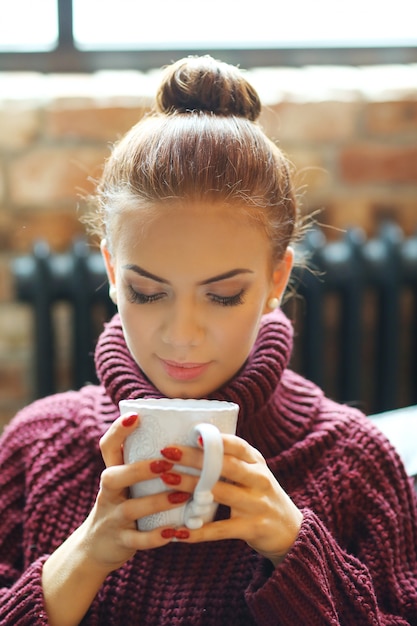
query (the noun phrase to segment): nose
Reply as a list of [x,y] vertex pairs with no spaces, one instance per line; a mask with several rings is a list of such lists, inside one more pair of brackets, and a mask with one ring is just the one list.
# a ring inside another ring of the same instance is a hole
[[200,313],[197,304],[190,299],[177,299],[170,308],[163,323],[162,332],[162,341],[166,344],[179,348],[186,348],[199,345],[204,335],[204,329]]

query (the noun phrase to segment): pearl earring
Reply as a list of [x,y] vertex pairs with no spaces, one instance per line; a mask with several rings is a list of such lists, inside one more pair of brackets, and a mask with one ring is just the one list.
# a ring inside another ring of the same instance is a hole
[[269,299],[267,305],[268,303],[268,307],[270,310],[274,310],[277,309],[280,305],[280,299],[275,297],[273,297]]
[[117,304],[117,291],[115,286],[114,285],[110,285],[109,290],[109,296],[111,300],[112,300],[114,304]]

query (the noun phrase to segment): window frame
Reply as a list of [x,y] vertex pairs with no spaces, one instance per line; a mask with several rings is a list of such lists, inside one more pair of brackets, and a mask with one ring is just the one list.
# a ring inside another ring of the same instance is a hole
[[255,67],[300,67],[306,65],[369,65],[417,63],[417,46],[364,47],[346,48],[348,47],[251,49],[239,48],[228,49],[122,50],[92,50],[86,51],[77,49],[74,42],[72,0],[57,0],[58,22],[58,46],[51,51],[39,52],[0,52],[0,71],[32,71],[44,73],[90,73],[102,70],[138,70],[143,71],[159,68],[181,57],[191,55],[210,54],[225,61],[248,69]]

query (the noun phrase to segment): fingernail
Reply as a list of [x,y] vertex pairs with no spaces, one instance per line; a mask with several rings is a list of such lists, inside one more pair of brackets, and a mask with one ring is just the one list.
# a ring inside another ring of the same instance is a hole
[[155,460],[150,463],[150,469],[152,473],[158,474],[169,471],[173,467],[173,463],[166,460]]
[[190,535],[189,531],[184,529],[180,529],[182,530],[175,530],[175,534],[174,535],[176,539],[188,539]]
[[176,492],[172,492],[167,495],[169,502],[173,504],[177,504],[186,502],[191,497],[190,494],[185,492],[178,491]]
[[125,427],[129,427],[133,425],[136,421],[138,419],[138,415],[136,414],[128,414],[130,415],[126,415],[122,420],[122,425]]
[[161,535],[162,537],[167,539],[174,538],[176,534],[176,530],[173,528],[166,528],[161,531]]
[[173,447],[166,447],[159,452],[166,458],[173,461],[178,461],[180,460],[182,456],[182,452],[179,448]]
[[181,476],[177,474],[173,473],[163,473],[159,476],[165,484],[170,485],[178,485],[181,481]]

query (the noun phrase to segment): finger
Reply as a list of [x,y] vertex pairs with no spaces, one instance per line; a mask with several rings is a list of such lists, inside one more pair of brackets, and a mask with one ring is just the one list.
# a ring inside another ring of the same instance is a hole
[[246,542],[252,548],[269,559],[275,564],[279,563],[285,556],[291,548],[298,534],[302,519],[302,515],[300,512],[300,519],[288,526],[281,526],[282,532],[277,533],[277,524],[275,521],[272,525],[266,520],[260,523],[256,519],[248,523],[248,519],[244,518],[240,518],[218,521],[203,526],[199,529],[191,531],[187,534],[181,535],[180,533],[181,529],[178,529],[177,540],[189,543],[196,543],[212,541],[219,541],[227,539],[239,539]]
[[232,483],[223,481],[219,481],[214,487],[212,491],[215,502],[229,507],[231,511],[231,517],[242,516],[252,519],[256,517],[260,519],[270,514],[271,510],[278,510],[285,505],[286,495],[277,481],[275,481],[274,477],[265,473],[257,473],[249,471],[242,479],[242,483]]
[[[256,475],[253,471],[257,465],[264,472],[267,468],[266,463],[260,452],[251,446],[245,441],[233,435],[223,435],[224,452],[223,465],[221,473],[222,477],[231,482],[240,483],[247,486],[252,485],[256,480]],[[204,452],[201,448],[185,446],[170,445],[160,451],[165,459],[169,459],[174,463],[193,468],[201,469],[203,465],[203,456]]]
[[175,471],[171,471],[174,465],[166,461],[154,460],[146,460],[124,465],[116,465],[108,467],[102,472],[101,479],[101,484],[102,488],[112,491],[119,492],[139,482],[158,479],[160,480],[160,490],[175,489],[179,488],[190,493],[194,490],[199,477]]
[[[171,458],[171,462],[175,464],[172,471],[161,474],[161,478],[168,486],[179,485],[181,479],[181,488],[190,492],[194,490],[198,482],[199,476],[190,479],[190,474],[181,473],[178,468],[178,465],[201,470],[203,465],[203,461],[204,451],[198,448],[183,446],[168,446],[160,451],[166,460]],[[232,482],[243,479],[248,472],[242,467],[243,462],[231,456],[229,460],[224,456],[221,476]],[[215,488],[211,489],[215,494]],[[219,502],[223,503],[220,499]]]
[[224,454],[229,455],[248,463],[257,463],[264,460],[260,452],[243,439],[234,435],[229,435],[225,434],[221,437],[223,438]]
[[[200,447],[184,446],[172,444],[162,449],[161,453],[163,457],[175,463],[179,463],[186,466],[193,467],[197,469],[201,469],[203,464],[203,451]],[[234,435],[230,435],[222,434],[224,455],[230,455],[248,463],[256,463],[263,460],[262,455],[254,448],[244,440]]]
[[139,463],[127,465],[116,465],[107,467],[101,474],[101,488],[106,491],[111,492],[116,492],[118,493],[128,488],[135,483],[145,479],[146,473],[146,466],[142,468],[143,464]]
[[160,451],[163,458],[176,464],[179,464],[183,466],[191,467],[197,469],[201,469],[203,465],[203,450],[200,448],[189,446],[182,446],[174,444],[167,446]]
[[227,506],[232,510],[236,508],[242,508],[245,504],[243,500],[246,496],[244,488],[242,486],[220,480],[215,485],[212,490],[214,501],[219,504]]
[[237,485],[242,488],[250,489],[254,490],[257,494],[264,492],[268,487],[271,481],[271,476],[267,466],[262,463],[257,464],[244,462],[232,456],[225,456],[223,463],[222,477],[226,484]]
[[123,444],[127,436],[133,432],[137,427],[139,423],[139,416],[135,412],[121,416],[115,420],[106,433],[102,437],[99,444],[103,459],[107,467],[115,465],[123,464]]
[[156,548],[167,544],[173,541],[183,540],[189,537],[190,533],[187,529],[178,529],[167,526],[163,526],[147,532],[130,529],[123,530],[121,534],[121,539],[126,548],[135,551]]
[[200,529],[189,531],[184,526],[184,529],[177,529],[187,531],[182,538],[179,534],[175,539],[191,543],[197,543],[209,541],[219,541],[229,539],[243,538],[244,524],[239,520],[233,521],[229,519],[214,522],[203,525]]
[[119,508],[118,512],[121,525],[124,526],[139,519],[152,515],[178,508],[184,505],[191,497],[190,493],[179,491],[166,491],[158,494],[129,499],[124,501]]

